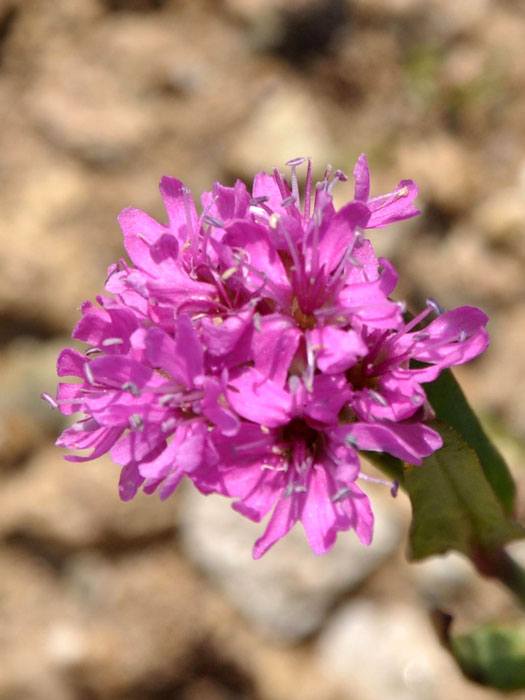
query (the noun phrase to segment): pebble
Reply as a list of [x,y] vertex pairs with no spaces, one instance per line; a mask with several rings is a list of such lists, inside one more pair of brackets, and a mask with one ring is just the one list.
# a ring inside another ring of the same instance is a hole
[[427,615],[423,610],[400,602],[382,603],[362,597],[355,599],[337,611],[318,641],[318,652],[321,666],[329,674],[339,678],[349,698],[357,697],[361,700],[445,700],[462,697],[467,691],[471,700],[486,698],[485,691],[476,692],[460,675],[452,659],[440,645]]

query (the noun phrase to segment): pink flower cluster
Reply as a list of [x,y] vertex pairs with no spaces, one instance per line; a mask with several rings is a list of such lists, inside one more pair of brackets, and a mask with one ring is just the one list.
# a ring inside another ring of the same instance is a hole
[[408,179],[387,195],[370,198],[368,162],[362,155],[355,164],[355,199],[336,211],[331,194],[335,183],[347,179],[342,172],[327,170],[323,180],[314,185],[308,160],[303,194],[299,192],[297,170],[305,159],[291,160],[289,181],[278,171],[256,174],[251,192],[241,180],[228,188],[218,183],[201,197],[202,213],[181,181],[164,176],[159,186],[169,222],[161,224],[139,209],[124,209],[119,218],[130,263],[123,260],[110,268],[105,295],[85,304],[72,337],[90,346],[84,354],[68,347],[58,358],[58,375],[76,377],[76,381],[59,384],[56,399],[47,398],[65,414],[84,414],[56,442],[62,447],[90,452],[66,457],[77,462],[94,459],[107,452],[121,468],[120,497],[131,500],[139,488],[167,499],[186,475],[202,493],[218,493],[234,498],[233,508],[256,522],[270,514],[264,533],[254,545],[253,556],[258,559],[299,520],[314,553],[324,553],[333,545],[339,530],[353,529],[364,544],[372,539],[373,515],[368,499],[359,486],[359,449],[385,452],[414,465],[442,446],[441,437],[424,422],[431,416],[423,385],[434,380],[443,368],[467,362],[487,348],[486,314],[471,306],[440,313],[432,304],[408,322],[402,305],[390,299],[398,278],[391,262],[378,258],[363,231],[415,216],[416,185]]

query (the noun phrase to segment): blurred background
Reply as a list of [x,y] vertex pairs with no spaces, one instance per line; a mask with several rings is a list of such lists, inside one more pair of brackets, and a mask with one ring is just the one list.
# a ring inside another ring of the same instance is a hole
[[[124,505],[117,498],[117,468],[105,459],[83,465],[67,464],[52,444],[64,422],[38,398],[42,391],[54,392],[56,354],[66,345],[81,302],[101,291],[107,265],[123,254],[116,214],[130,204],[163,217],[156,184],[163,173],[181,178],[197,193],[219,179],[227,185],[298,155],[311,155],[320,175],[328,162],[350,174],[357,155],[366,151],[371,162],[374,194],[387,192],[402,178],[415,178],[421,189],[422,217],[374,234],[374,243],[399,266],[403,280],[398,294],[416,309],[430,295],[447,307],[476,303],[491,315],[492,348],[478,362],[458,372],[462,384],[509,461],[523,491],[522,460],[525,442],[525,6],[520,0],[0,0],[0,388],[0,696],[1,700],[394,700],[489,699],[497,696],[462,679],[433,633],[429,612],[437,607],[455,613],[457,629],[495,618],[508,620],[516,613],[508,596],[494,583],[478,580],[469,564],[456,555],[409,566],[404,557],[411,509],[403,493],[393,502],[386,489],[370,489],[378,519],[374,545],[364,550],[352,534],[340,535],[336,549],[321,560],[308,551],[300,528],[256,564],[250,556],[251,545],[261,528],[230,512],[228,502],[183,490],[165,504],[146,496]],[[341,202],[351,193],[350,182],[336,190]]]

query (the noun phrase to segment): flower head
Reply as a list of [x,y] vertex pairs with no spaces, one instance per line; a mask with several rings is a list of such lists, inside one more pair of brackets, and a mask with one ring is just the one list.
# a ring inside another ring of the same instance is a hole
[[233,508],[257,522],[269,514],[266,530],[254,546],[254,557],[259,557],[300,520],[313,551],[322,554],[332,546],[339,530],[354,529],[363,544],[372,541],[373,517],[368,499],[356,482],[361,475],[358,449],[383,451],[415,465],[442,445],[440,435],[424,423],[431,414],[422,385],[435,379],[443,368],[466,362],[481,353],[487,345],[486,317],[479,309],[464,307],[436,315],[432,304],[412,320],[407,320],[403,305],[390,299],[398,278],[392,263],[376,256],[363,231],[416,215],[413,203],[417,190],[412,181],[404,181],[389,195],[370,198],[367,159],[361,155],[355,168],[355,199],[336,211],[331,190],[347,176],[329,169],[315,186],[309,160],[302,195],[297,172],[304,159],[289,161],[289,181],[278,171],[256,175],[251,191],[239,180],[230,188],[217,184],[202,196],[200,214],[188,189],[179,180],[163,177],[160,186],[168,223],[160,223],[138,209],[124,209],[119,218],[129,262],[122,260],[110,268],[104,297],[85,305],[72,337],[89,345],[85,354],[66,348],[58,359],[58,375],[77,377],[76,383],[60,383],[54,403],[65,415],[80,412],[84,415],[60,436],[58,446],[90,451],[87,456],[69,455],[71,461],[91,460],[106,452],[121,466],[120,496],[127,501],[140,489],[167,498],[186,475],[202,493],[217,492],[234,499]]

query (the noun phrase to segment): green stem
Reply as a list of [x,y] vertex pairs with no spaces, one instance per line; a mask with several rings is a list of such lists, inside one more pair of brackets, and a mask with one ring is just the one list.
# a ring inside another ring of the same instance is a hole
[[477,569],[482,575],[497,579],[511,591],[525,609],[525,569],[519,564],[503,549],[497,549],[493,551],[480,549],[475,552],[471,558]]

